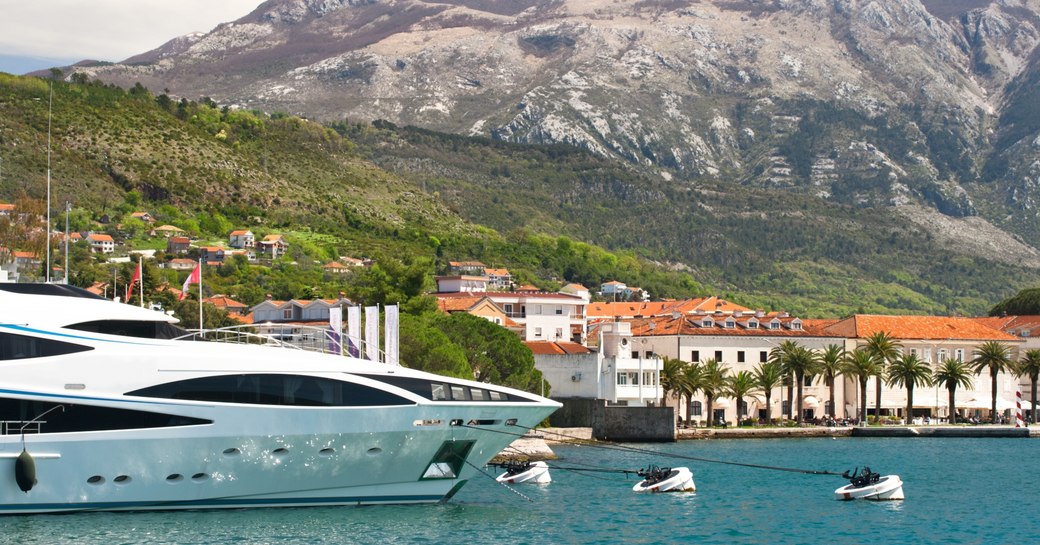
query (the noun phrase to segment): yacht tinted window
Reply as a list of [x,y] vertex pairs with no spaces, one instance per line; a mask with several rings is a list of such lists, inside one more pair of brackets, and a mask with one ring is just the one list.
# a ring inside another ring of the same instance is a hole
[[0,332],[0,360],[9,360],[55,356],[91,350],[94,348],[66,342],[3,332]]
[[239,374],[207,377],[183,380],[150,387],[127,393],[136,396],[229,403],[306,406],[369,406],[414,405],[411,401],[391,393],[367,386],[319,377],[300,375],[258,374]]
[[51,433],[97,431],[169,427],[208,424],[212,421],[177,415],[76,404],[58,403],[0,397],[0,433],[6,434],[33,433]]
[[509,394],[489,389],[472,389],[473,395],[469,387],[450,383],[418,378],[386,375],[358,374],[361,376],[392,385],[434,401],[446,401],[450,399],[456,401],[466,400],[479,401],[488,401],[535,402],[536,400]]
[[114,320],[99,320],[65,326],[70,329],[96,333],[114,335],[154,339],[171,339],[190,334],[185,330],[168,322],[158,321]]

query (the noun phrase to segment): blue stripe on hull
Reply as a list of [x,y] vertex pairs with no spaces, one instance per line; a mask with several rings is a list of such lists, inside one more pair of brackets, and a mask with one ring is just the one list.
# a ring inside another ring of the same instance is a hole
[[0,514],[14,514],[70,512],[82,511],[150,510],[233,508],[290,506],[297,507],[331,505],[349,505],[411,503],[430,503],[440,501],[444,495],[393,495],[389,496],[357,496],[304,498],[256,499],[214,499],[168,502],[101,502],[0,505]]

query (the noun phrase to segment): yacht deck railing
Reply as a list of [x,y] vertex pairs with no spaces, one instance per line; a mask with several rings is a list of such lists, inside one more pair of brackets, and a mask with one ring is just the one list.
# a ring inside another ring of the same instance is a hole
[[[345,332],[337,332],[327,327],[290,324],[262,323],[231,326],[216,329],[192,330],[190,334],[179,337],[174,340],[185,340],[239,344],[262,345],[266,346],[365,358],[365,344],[362,339],[349,337]],[[385,352],[377,349],[378,361],[386,362]]]

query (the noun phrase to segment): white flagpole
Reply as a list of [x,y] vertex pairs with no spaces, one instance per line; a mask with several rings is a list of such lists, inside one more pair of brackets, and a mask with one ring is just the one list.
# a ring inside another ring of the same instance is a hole
[[203,322],[202,285],[202,260],[200,256],[199,261],[199,328],[200,334],[203,330]]
[[139,256],[138,273],[138,282],[140,287],[139,291],[140,297],[140,307],[143,308],[143,260],[143,256]]

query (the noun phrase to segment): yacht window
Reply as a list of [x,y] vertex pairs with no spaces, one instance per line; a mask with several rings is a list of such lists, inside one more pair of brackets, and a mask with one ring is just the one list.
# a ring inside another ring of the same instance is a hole
[[84,322],[67,326],[65,328],[96,333],[140,338],[157,339],[171,339],[188,335],[189,332],[173,324],[161,321],[111,320],[96,320],[98,321]]
[[55,433],[155,428],[209,424],[213,421],[177,415],[103,407],[79,404],[60,403],[8,398],[0,398],[0,431],[3,435],[26,433]]
[[126,393],[133,396],[229,403],[304,406],[369,406],[414,405],[411,401],[391,393],[367,386],[327,378],[302,375],[258,374],[244,374],[203,377],[167,383]]
[[93,350],[92,347],[79,345],[61,341],[4,332],[0,332],[0,360],[9,360],[55,356],[85,351]]
[[[489,389],[474,389],[472,394],[467,386],[432,381],[428,379],[389,375],[358,374],[361,376],[397,387],[434,401],[462,400],[502,402],[508,401],[515,402],[535,402],[535,399],[509,394]],[[478,396],[476,392],[481,392]]]

